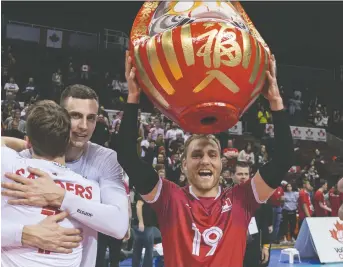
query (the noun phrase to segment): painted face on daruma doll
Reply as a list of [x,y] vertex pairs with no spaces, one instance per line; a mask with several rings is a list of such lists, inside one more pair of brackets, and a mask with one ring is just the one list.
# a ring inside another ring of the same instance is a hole
[[147,1],[143,5],[136,18],[131,33],[131,53],[133,57],[133,63],[137,70],[136,76],[140,86],[153,103],[170,119],[174,121],[187,132],[208,134],[225,131],[237,123],[241,115],[245,112],[258,96],[264,86],[269,62],[269,52],[268,48],[242,7],[238,2],[222,1],[177,1],[155,2]]
[[214,1],[210,2],[198,1],[165,1],[160,3],[154,14],[149,27],[149,35],[151,36],[179,26],[194,22],[211,21],[229,23],[245,31],[249,31],[244,21],[239,14],[238,15],[231,3],[226,1]]

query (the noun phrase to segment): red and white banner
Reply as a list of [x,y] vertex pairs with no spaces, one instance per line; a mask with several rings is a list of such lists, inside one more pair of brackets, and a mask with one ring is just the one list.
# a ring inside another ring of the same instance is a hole
[[[293,139],[305,140],[326,142],[327,140],[326,130],[322,128],[301,127],[295,126],[291,126],[291,130]],[[274,125],[272,124],[267,124],[266,127],[265,132],[272,137],[274,136]]]

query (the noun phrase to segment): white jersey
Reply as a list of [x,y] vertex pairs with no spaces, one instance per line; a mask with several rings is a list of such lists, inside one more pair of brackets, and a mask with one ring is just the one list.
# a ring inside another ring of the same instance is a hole
[[[90,142],[88,142],[83,154],[78,160],[67,163],[67,167],[89,180],[95,181],[99,184],[101,197],[101,203],[97,203],[93,202],[89,203],[82,198],[67,191],[60,209],[68,212],[71,217],[89,227],[87,247],[83,249],[84,256],[82,260],[81,267],[91,267],[95,266],[97,250],[97,244],[96,240],[98,232],[111,236],[117,239],[121,239],[124,237],[129,225],[129,216],[128,201],[123,179],[123,171],[117,160],[117,155],[115,151]],[[22,230],[25,224],[18,222],[7,222],[3,220],[1,229],[2,239],[1,247],[16,246],[21,245]],[[32,157],[29,149],[18,153],[23,157],[28,158]],[[83,215],[88,213],[90,216]]]
[[[53,162],[39,159],[22,158],[18,153],[11,149],[6,147],[2,147],[1,154],[2,154],[1,169],[2,174],[1,179],[5,182],[12,182],[8,178],[4,177],[4,172],[13,172],[28,178],[29,179],[35,179],[34,175],[29,173],[27,169],[30,166],[46,172],[53,178],[56,184],[62,187],[67,191],[81,198],[89,201],[100,202],[100,190],[98,184],[84,178],[80,175],[75,173],[68,168]],[[20,246],[10,247],[2,247],[2,253],[1,262],[3,267],[73,267],[82,266],[81,262],[83,255],[83,250],[90,244],[96,244],[96,235],[90,229],[71,217],[68,217],[59,223],[62,227],[69,228],[82,228],[84,240],[79,247],[75,248],[71,254],[62,254],[39,250],[39,249]],[[57,213],[56,209],[46,207],[42,208],[36,207],[16,205],[8,205],[8,197],[2,196],[2,216],[2,220],[8,220],[26,225],[37,224],[48,216]]]

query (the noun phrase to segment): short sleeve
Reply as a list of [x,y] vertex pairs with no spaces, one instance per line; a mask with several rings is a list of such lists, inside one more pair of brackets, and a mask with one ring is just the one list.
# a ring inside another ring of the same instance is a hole
[[149,202],[148,202],[155,211],[156,212],[158,216],[165,216],[168,212],[169,206],[172,200],[172,195],[180,188],[176,184],[169,181],[165,179],[160,179],[158,183],[158,188],[157,193],[154,200]]

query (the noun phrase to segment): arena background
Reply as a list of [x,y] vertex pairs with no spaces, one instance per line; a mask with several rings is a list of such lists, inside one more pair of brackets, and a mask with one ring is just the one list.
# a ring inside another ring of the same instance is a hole
[[[117,113],[121,109],[125,98],[124,53],[128,44],[128,38],[133,21],[143,2],[136,2],[10,2],[4,1],[2,7],[2,89],[6,83],[6,78],[3,74],[5,68],[11,77],[12,75],[21,89],[25,87],[29,77],[33,77],[41,99],[51,98],[51,75],[60,67],[64,75],[71,59],[77,70],[83,64],[90,65],[90,78],[83,82],[97,90],[102,104],[114,120]],[[300,91],[303,96],[301,119],[293,118],[292,125],[316,129],[314,117],[317,109],[326,109],[329,124],[319,127],[326,130],[326,142],[306,140],[296,142],[297,152],[297,162],[295,168],[286,179],[296,182],[308,171],[307,167],[315,156],[315,150],[320,149],[322,164],[316,164],[316,170],[321,179],[329,180],[329,188],[337,182],[337,176],[343,173],[342,163],[343,151],[343,40],[343,2],[242,2],[243,6],[257,28],[276,56],[277,61],[279,86],[286,101],[292,99],[294,91]],[[254,142],[257,151],[260,144],[269,144],[268,137],[260,135],[255,116],[261,107],[267,103],[260,98],[249,110],[242,119],[242,132],[238,135],[227,132],[218,135],[224,148],[229,138],[235,138],[235,146],[240,152],[248,142]],[[141,105],[145,115],[144,120],[150,123],[158,114],[149,101],[144,97]],[[110,82],[117,80],[122,86],[119,94],[103,90],[105,86],[105,72],[109,72]],[[29,28],[40,29],[40,37],[33,41],[20,32]],[[16,60],[15,67],[11,68],[6,64],[9,45]],[[275,250],[270,266],[277,266],[279,251]],[[337,123],[332,123],[335,110],[340,110],[341,117]],[[54,41],[54,32],[63,32],[63,40]],[[59,48],[47,47],[49,37]],[[17,100],[25,104],[25,101],[19,93]],[[121,266],[130,266],[126,260]],[[6,98],[2,90],[2,101]]]

